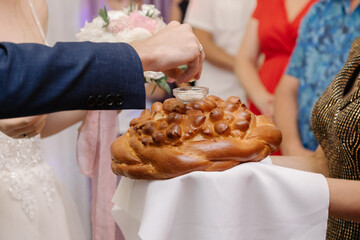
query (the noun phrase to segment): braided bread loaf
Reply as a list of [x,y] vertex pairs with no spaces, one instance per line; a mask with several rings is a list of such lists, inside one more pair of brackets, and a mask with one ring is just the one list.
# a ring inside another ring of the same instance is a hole
[[215,96],[209,96],[204,100],[185,104],[174,98],[165,100],[163,104],[158,102],[154,103],[151,110],[144,110],[139,118],[133,119],[130,124],[130,129],[113,143],[111,148],[112,156],[112,169],[115,174],[137,179],[167,179],[195,171],[220,171],[228,169],[244,162],[259,161],[278,149],[282,138],[280,130],[276,128],[270,118],[263,116],[256,116],[248,110],[238,97],[230,97],[226,102]]

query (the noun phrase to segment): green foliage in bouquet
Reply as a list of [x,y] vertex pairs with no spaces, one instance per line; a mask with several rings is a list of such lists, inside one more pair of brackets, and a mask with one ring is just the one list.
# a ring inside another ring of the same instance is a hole
[[[156,84],[153,89],[151,93],[152,95],[155,91],[157,86],[158,87],[160,87],[158,88],[165,90],[170,96],[171,92],[171,89],[168,83],[167,82],[168,77],[165,74],[165,76],[159,79],[155,79],[152,81],[156,83]],[[146,84],[146,80],[145,78],[145,82]]]
[[[171,89],[167,81],[169,79],[166,75],[163,77],[155,80],[153,81],[157,83],[151,92],[152,95],[155,91],[157,86],[162,89],[166,91],[170,96],[171,92]],[[185,64],[178,67],[180,70],[184,71],[186,70],[186,66]],[[146,83],[146,80],[145,81]]]
[[105,5],[104,8],[105,9],[99,9],[98,13],[100,17],[104,20],[105,24],[102,26],[105,28],[107,28],[110,23],[110,19],[108,15],[108,13]]
[[[165,74],[165,76],[159,79],[153,80],[158,85],[155,85],[153,89],[151,94],[153,94],[156,89],[157,86],[162,89],[166,91],[170,96],[171,92],[171,89],[168,83],[167,82],[168,78]],[[186,65],[181,65],[183,66],[179,66],[178,68],[184,71],[187,68]],[[146,78],[145,81],[146,83]]]

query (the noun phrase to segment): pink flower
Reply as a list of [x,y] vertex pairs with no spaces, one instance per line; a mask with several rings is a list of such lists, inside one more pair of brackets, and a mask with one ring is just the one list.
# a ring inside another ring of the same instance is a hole
[[109,24],[108,27],[108,31],[116,34],[124,30],[129,28],[129,16],[122,16],[122,17],[115,19],[111,19]]
[[151,33],[155,33],[154,32],[156,29],[156,21],[153,19],[152,18],[141,15],[139,12],[131,12],[129,16],[130,17],[129,22],[130,27],[131,29],[139,27],[139,28],[143,28],[147,30]]
[[139,12],[134,11],[129,14],[129,16],[124,16],[114,20],[110,20],[109,26],[108,27],[108,31],[114,33],[118,33],[126,29],[133,30],[131,29],[138,28],[142,28],[147,30],[152,34],[154,33],[157,28],[156,26],[157,24],[155,20],[149,17],[141,15]]

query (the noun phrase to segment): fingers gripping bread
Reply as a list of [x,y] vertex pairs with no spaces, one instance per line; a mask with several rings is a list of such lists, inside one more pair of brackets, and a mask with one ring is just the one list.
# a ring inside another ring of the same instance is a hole
[[111,148],[112,156],[112,170],[116,174],[138,179],[168,179],[194,171],[220,171],[228,169],[244,162],[259,161],[278,149],[282,138],[280,130],[275,126],[271,119],[265,116],[256,116],[248,110],[238,97],[230,97],[226,102],[215,96],[209,96],[202,101],[186,104],[179,101],[174,98],[166,100],[163,104],[158,102],[154,103],[151,110],[144,110],[140,117],[132,120],[128,132],[114,141]]

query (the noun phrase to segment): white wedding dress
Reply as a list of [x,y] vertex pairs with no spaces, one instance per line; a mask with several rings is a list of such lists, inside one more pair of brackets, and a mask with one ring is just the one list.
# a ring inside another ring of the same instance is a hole
[[75,206],[70,200],[69,195],[65,194],[57,182],[54,177],[53,169],[43,160],[40,150],[40,140],[39,136],[29,139],[13,139],[0,132],[0,240],[84,240],[84,234],[77,213]]

